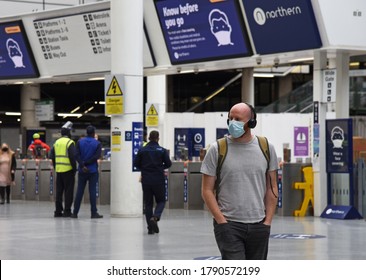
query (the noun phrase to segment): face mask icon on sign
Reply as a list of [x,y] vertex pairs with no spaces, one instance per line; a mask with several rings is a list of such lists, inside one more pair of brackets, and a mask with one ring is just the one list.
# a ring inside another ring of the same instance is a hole
[[14,40],[11,38],[9,38],[6,43],[8,54],[10,58],[13,62],[14,64],[14,68],[25,68],[24,64],[23,63],[23,55],[18,43]]

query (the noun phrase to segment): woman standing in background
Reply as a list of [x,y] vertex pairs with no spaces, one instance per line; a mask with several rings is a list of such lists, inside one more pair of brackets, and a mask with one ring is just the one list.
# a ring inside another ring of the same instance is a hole
[[0,157],[0,193],[1,199],[0,204],[4,204],[5,202],[5,189],[6,191],[6,202],[10,204],[10,185],[14,182],[16,166],[16,161],[15,154],[6,143],[1,144]]

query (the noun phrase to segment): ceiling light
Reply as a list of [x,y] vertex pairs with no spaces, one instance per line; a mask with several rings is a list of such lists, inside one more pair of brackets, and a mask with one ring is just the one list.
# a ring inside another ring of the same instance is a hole
[[12,116],[21,116],[21,113],[19,112],[5,112],[5,115]]

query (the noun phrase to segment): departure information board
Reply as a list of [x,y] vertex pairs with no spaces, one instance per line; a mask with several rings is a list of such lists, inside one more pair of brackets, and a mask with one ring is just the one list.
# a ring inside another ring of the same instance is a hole
[[60,75],[80,73],[101,72],[110,70],[110,61],[111,45],[110,10],[97,11],[61,17],[38,20],[34,21],[34,29],[38,38],[39,50],[42,54],[42,59],[46,66],[49,75]]
[[155,5],[171,62],[173,64],[178,64],[191,62],[204,61],[250,56],[252,53],[239,4],[236,0],[216,1],[209,1],[193,0],[186,2],[179,0],[155,0]]
[[31,49],[21,21],[16,21],[14,22],[0,23],[0,79],[32,78],[34,78],[39,76],[37,67],[35,63]]
[[[111,70],[111,38],[110,9],[51,18],[36,20],[33,23],[38,42],[38,58],[44,65],[45,75],[53,76],[85,73],[108,72]],[[146,36],[144,35],[144,66],[150,67],[154,66]]]

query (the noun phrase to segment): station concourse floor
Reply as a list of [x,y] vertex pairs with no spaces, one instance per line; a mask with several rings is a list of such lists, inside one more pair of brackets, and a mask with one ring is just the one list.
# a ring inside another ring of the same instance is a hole
[[[143,216],[135,218],[115,218],[110,216],[110,205],[98,205],[99,212],[104,215],[104,219],[90,219],[90,204],[82,204],[78,219],[53,217],[54,207],[54,202],[13,200],[10,204],[0,205],[0,259],[5,260],[180,260],[211,259],[220,258],[213,234],[211,215],[205,210],[165,209],[162,219],[159,223],[160,233],[152,235],[147,234],[146,224]],[[268,258],[270,260],[366,260],[366,223],[364,219],[354,220],[339,220],[308,216],[304,217],[291,217],[275,216],[272,226]]]

